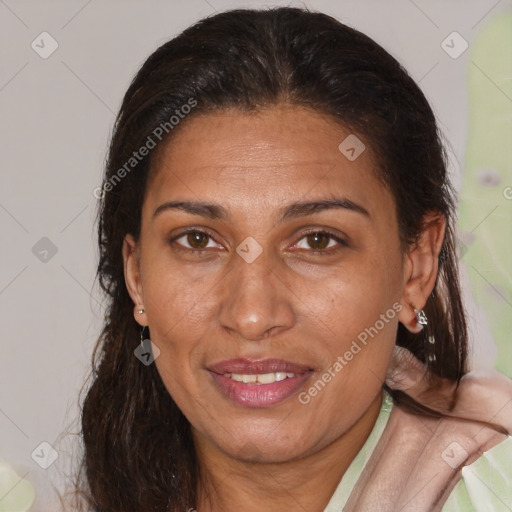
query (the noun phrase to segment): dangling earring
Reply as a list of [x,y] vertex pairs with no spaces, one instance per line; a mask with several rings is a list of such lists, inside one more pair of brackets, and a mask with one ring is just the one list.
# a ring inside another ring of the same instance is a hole
[[140,328],[140,345],[135,348],[134,353],[137,358],[146,366],[148,366],[153,363],[153,361],[159,357],[160,351],[158,347],[150,340],[149,328],[146,324],[146,326]]
[[417,310],[417,309],[413,307],[417,322],[423,326],[428,324],[427,318],[425,313],[423,309],[421,310]]
[[[149,333],[149,327],[147,326],[143,326],[145,327],[141,327],[140,334],[141,346],[144,347],[144,342],[149,342],[150,344]],[[148,343],[145,344],[148,345]]]
[[[435,348],[435,337],[425,332],[425,337],[426,339],[425,344],[425,348],[426,358],[428,362],[432,363],[436,361]],[[422,326],[422,331],[425,326],[429,325],[426,314],[423,309],[418,310],[412,305],[416,318],[417,322]],[[425,331],[429,328],[425,329]]]

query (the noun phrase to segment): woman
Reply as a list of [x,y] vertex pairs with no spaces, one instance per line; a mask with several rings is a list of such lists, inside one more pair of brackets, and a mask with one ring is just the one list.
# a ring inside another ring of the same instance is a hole
[[[290,8],[261,11],[229,11],[201,21],[153,52],[127,90],[115,127],[101,197],[99,217],[99,281],[110,298],[108,314],[95,354],[94,379],[83,405],[84,488],[89,510],[105,511],[362,510],[474,510],[460,480],[462,468],[499,443],[510,451],[510,381],[499,374],[466,375],[466,325],[458,282],[454,232],[454,201],[435,118],[424,96],[400,65],[371,39],[326,15]],[[484,407],[474,399],[496,391]]]

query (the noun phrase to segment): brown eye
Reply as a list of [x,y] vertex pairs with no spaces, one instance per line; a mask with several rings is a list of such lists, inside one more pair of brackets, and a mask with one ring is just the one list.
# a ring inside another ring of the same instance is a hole
[[314,232],[305,233],[295,245],[295,249],[304,249],[308,252],[319,255],[325,255],[332,254],[350,245],[342,239],[335,235],[325,231],[312,231]]
[[321,250],[327,248],[329,244],[331,237],[324,233],[315,233],[307,236],[307,242],[311,248],[317,250]]
[[168,241],[172,244],[175,244],[177,248],[190,251],[195,251],[200,252],[204,249],[213,248],[217,246],[209,233],[198,230],[190,230]]
[[191,232],[186,235],[186,239],[191,247],[197,249],[201,249],[205,248],[208,244],[209,237],[207,234],[199,232]]

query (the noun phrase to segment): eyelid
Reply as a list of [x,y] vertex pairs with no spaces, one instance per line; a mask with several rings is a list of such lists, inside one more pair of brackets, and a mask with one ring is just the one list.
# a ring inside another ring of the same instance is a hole
[[[200,227],[202,228],[196,227],[189,227],[186,228],[178,234],[169,239],[169,243],[172,243],[187,235],[191,233],[201,233],[208,236],[211,240],[218,244],[216,240],[213,232],[206,228]],[[197,253],[201,252],[206,251],[206,248],[200,249],[194,249],[183,246],[180,244],[177,245],[183,250]]]
[[313,228],[301,233],[301,235],[294,244],[295,245],[306,237],[313,234],[324,234],[338,243],[338,246],[327,249],[311,249],[305,251],[315,254],[321,254],[325,255],[332,254],[336,253],[341,247],[349,247],[349,243],[345,239],[326,228]]

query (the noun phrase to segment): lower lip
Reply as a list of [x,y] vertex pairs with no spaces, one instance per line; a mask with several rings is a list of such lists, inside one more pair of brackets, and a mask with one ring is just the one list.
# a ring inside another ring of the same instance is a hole
[[244,383],[236,381],[223,375],[212,372],[210,372],[217,386],[224,395],[236,403],[248,407],[266,407],[277,404],[298,392],[305,382],[310,376],[312,372],[309,372],[269,384]]

